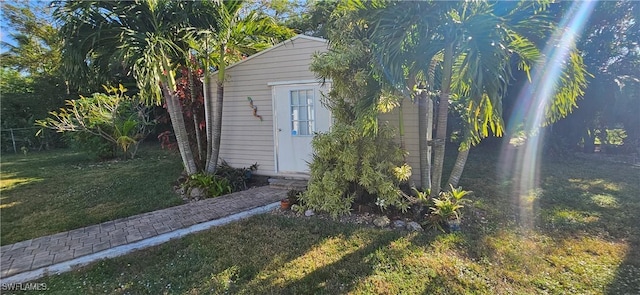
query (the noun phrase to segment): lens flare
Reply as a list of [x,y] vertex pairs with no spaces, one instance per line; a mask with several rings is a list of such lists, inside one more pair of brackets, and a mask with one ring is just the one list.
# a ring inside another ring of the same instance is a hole
[[513,131],[522,127],[527,137],[525,142],[522,146],[515,148],[506,140],[502,147],[499,174],[502,180],[510,183],[512,190],[512,197],[516,198],[519,209],[518,219],[521,226],[531,228],[534,224],[533,206],[537,197],[540,193],[539,183],[540,161],[545,135],[544,129],[539,129],[545,121],[545,114],[547,107],[551,104],[556,93],[556,87],[561,79],[562,73],[572,50],[595,6],[596,1],[575,1],[564,15],[558,27],[543,50],[543,60],[536,65],[533,70],[531,83],[527,84],[520,92],[512,115],[507,130]]

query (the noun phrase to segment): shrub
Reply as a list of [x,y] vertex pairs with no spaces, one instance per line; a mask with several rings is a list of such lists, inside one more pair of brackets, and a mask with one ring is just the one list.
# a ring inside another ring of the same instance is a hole
[[222,160],[218,166],[215,174],[228,180],[234,192],[248,189],[247,188],[247,182],[251,179],[253,172],[258,169],[258,164],[256,163],[250,166],[251,167],[235,168],[231,167],[226,161]]
[[460,209],[464,208],[464,204],[468,200],[462,198],[472,192],[470,191],[464,191],[461,187],[455,188],[450,184],[450,191],[444,191],[440,193],[438,197],[431,200],[431,206],[429,207],[430,213],[428,216],[429,225],[444,231],[442,225],[447,223],[448,221],[453,220],[459,221],[461,217]]
[[411,173],[410,167],[403,163],[403,152],[393,140],[393,132],[388,126],[380,126],[378,132],[374,134],[364,132],[362,127],[351,125],[336,123],[329,133],[315,135],[312,144],[314,150],[313,159],[310,165],[311,175],[307,191],[301,197],[302,203],[309,208],[330,213],[334,217],[349,213],[354,201],[370,199],[383,209],[389,206],[396,206],[404,209],[409,208],[399,187],[400,183],[407,180]]
[[202,173],[197,173],[190,176],[183,185],[186,191],[191,195],[191,191],[195,188],[199,188],[203,190],[206,197],[215,197],[227,194],[232,192],[232,187],[230,183],[226,178],[215,175],[208,174]]
[[217,168],[215,175],[209,174],[203,172],[194,174],[186,178],[181,185],[187,193],[187,195],[192,196],[192,192],[195,187],[201,189],[205,197],[215,197],[247,189],[247,182],[251,179],[253,171],[257,170],[257,163],[250,166],[251,167],[235,168],[231,167],[224,159]]
[[100,159],[110,159],[116,157],[117,153],[116,146],[104,138],[87,133],[81,132],[72,132],[64,135],[64,139],[70,147],[76,150],[82,151],[87,154],[93,157]]
[[135,102],[123,94],[127,91],[121,84],[119,88],[104,87],[106,93],[95,93],[90,97],[81,97],[75,100],[67,100],[67,108],[62,108],[58,111],[49,112],[52,117],[37,121],[38,125],[61,132],[71,132],[83,135],[72,137],[77,145],[92,148],[98,148],[101,155],[105,156],[103,143],[108,142],[114,150],[120,150],[122,154],[134,158],[139,144],[149,134],[152,123],[148,120],[147,108]]

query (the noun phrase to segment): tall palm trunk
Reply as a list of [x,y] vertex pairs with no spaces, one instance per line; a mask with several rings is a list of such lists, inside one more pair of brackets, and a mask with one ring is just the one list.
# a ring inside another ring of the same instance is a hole
[[215,173],[219,156],[221,139],[222,122],[223,108],[224,86],[223,81],[217,81],[217,93],[216,98],[213,105],[212,140],[212,147],[211,156],[208,163],[206,172],[210,173]]
[[205,171],[208,172],[211,170],[215,170],[215,166],[210,168],[211,164],[211,160],[213,140],[211,135],[213,128],[212,116],[211,112],[213,111],[214,107],[214,100],[211,96],[211,74],[209,60],[210,51],[209,50],[209,37],[206,37],[204,45],[205,45],[205,54],[206,58],[204,60],[204,77],[203,88],[205,121],[206,139],[206,156]]
[[216,80],[217,90],[216,99],[212,102],[213,119],[211,123],[212,127],[211,131],[211,154],[207,162],[206,172],[211,174],[215,173],[217,166],[219,156],[222,130],[223,101],[224,99],[224,86],[226,70],[225,60],[226,44],[222,44],[219,49],[219,56],[220,62],[218,66],[217,81]]
[[[406,151],[405,139],[404,118],[403,103],[404,99],[402,97],[399,102],[399,110],[398,114],[399,126],[399,131],[400,149],[404,151],[405,149]],[[406,161],[406,155],[407,154],[403,153],[403,161],[407,162]]]
[[427,76],[427,96],[426,100],[427,104],[426,127],[427,125],[426,136],[426,151],[427,166],[423,168],[424,172],[424,180],[426,183],[426,188],[431,189],[432,173],[432,151],[433,131],[434,123],[433,125],[434,113],[434,101],[432,98],[432,93],[435,93],[435,74],[436,68],[440,60],[434,57],[431,61],[428,71]]
[[462,149],[459,150],[457,158],[448,181],[448,184],[452,185],[453,187],[457,186],[463,172],[470,150],[470,146],[464,147],[463,149],[462,145],[465,143],[460,144]]
[[436,138],[434,142],[434,153],[433,174],[431,192],[432,197],[437,197],[440,191],[442,178],[445,152],[447,129],[447,125],[449,101],[451,83],[453,56],[453,43],[449,42],[444,50],[443,69],[443,73],[438,111],[436,134]]
[[[197,151],[197,155],[199,166],[201,167],[203,159],[203,148],[201,131],[199,127],[199,123],[200,119],[198,115],[199,115],[195,108],[192,107],[192,117],[194,125],[194,130],[196,139]],[[189,69],[188,75],[191,101],[192,101],[192,106],[195,105],[197,100],[195,92],[195,86],[193,74]]]
[[210,74],[208,69],[206,69],[205,72],[203,90],[204,98],[204,102],[206,138],[206,158],[205,171],[209,171],[210,164],[211,160],[212,150],[212,145],[213,143],[211,134],[213,125],[211,112],[213,111],[214,107],[214,100],[211,96],[210,86],[211,84],[211,79]]
[[176,94],[168,89],[166,85],[161,85],[163,96],[165,97],[167,108],[172,124],[173,129],[186,173],[190,175],[197,173],[197,168],[189,142],[188,136],[184,119],[182,107]]
[[420,187],[424,190],[431,189],[432,150],[433,128],[434,106],[431,98],[431,94],[434,90],[435,78],[435,70],[440,60],[435,57],[433,57],[430,63],[427,74],[427,85],[422,86],[420,87],[421,91],[418,96],[419,114],[418,136],[419,140],[420,177]]
[[429,111],[428,113],[429,103],[428,95],[426,89],[422,88],[418,96],[418,114],[419,118],[418,125],[419,150],[420,166],[420,188],[424,190],[428,189],[430,186],[430,158],[428,154],[428,137],[427,133],[430,128],[428,121]]

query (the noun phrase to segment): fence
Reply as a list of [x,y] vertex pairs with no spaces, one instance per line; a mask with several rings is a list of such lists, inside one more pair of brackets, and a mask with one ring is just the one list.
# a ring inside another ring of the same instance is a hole
[[13,153],[24,152],[30,150],[37,150],[48,149],[58,143],[60,139],[60,136],[51,130],[38,127],[27,127],[25,128],[0,128],[1,148],[3,152],[15,152]]

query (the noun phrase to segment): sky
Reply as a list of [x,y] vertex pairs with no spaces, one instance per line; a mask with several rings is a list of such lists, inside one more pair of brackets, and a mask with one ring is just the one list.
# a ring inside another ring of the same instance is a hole
[[[12,39],[10,35],[15,32],[10,26],[9,22],[4,15],[4,13],[0,13],[0,35],[2,43],[3,44],[7,43],[15,46],[15,42]],[[40,6],[45,7],[50,6],[52,1],[46,0],[29,0],[28,3],[33,6]],[[8,50],[4,45],[0,47],[0,52],[4,52]],[[6,2],[9,4],[14,4],[16,3],[10,2]],[[0,1],[4,6],[3,1]],[[14,1],[17,2],[19,1]]]
[[[9,39],[9,35],[11,32],[8,27],[8,20],[4,17],[4,13],[3,13],[1,14],[0,15],[0,35],[2,43],[2,44],[7,43],[12,43],[10,37]],[[3,53],[6,49],[3,44],[2,49],[0,49]]]

